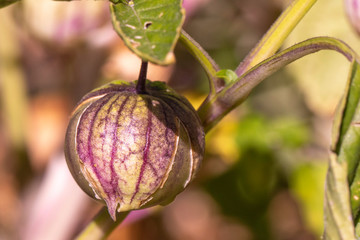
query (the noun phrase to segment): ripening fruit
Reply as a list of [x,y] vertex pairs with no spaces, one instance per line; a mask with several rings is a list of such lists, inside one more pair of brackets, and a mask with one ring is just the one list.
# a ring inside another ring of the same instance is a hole
[[199,168],[204,152],[204,134],[202,126],[195,110],[187,100],[173,91],[163,83],[146,81],[146,93],[142,94],[137,93],[135,83],[116,81],[97,89],[85,95],[72,114],[66,135],[65,148],[66,160],[72,174],[79,185],[87,194],[94,198],[104,201],[112,218],[116,219],[116,211],[125,211],[148,207],[159,204],[164,205],[172,201],[189,183],[194,177]]

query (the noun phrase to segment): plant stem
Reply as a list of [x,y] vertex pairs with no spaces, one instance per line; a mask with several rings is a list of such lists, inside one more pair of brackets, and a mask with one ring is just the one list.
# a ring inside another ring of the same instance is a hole
[[179,40],[182,42],[189,51],[199,62],[205,71],[208,77],[209,81],[210,90],[210,94],[214,94],[222,88],[224,87],[224,81],[221,79],[216,77],[216,73],[220,70],[218,66],[215,61],[211,58],[209,54],[202,48],[200,44],[195,41],[190,35],[183,30],[182,29],[181,34]]
[[118,213],[116,222],[115,220],[114,222],[109,215],[108,211],[106,207],[103,207],[100,211],[94,218],[87,226],[76,238],[78,240],[93,240],[106,239],[106,237],[110,235],[113,230],[123,221],[130,212],[124,212]]
[[284,41],[290,33],[304,16],[307,13],[317,0],[295,0],[291,4],[278,18],[275,22],[258,43],[239,65],[235,71],[239,77],[240,76],[257,64],[263,60],[273,55],[280,48]]
[[322,50],[334,50],[344,55],[349,61],[353,61],[356,56],[353,50],[343,42],[334,38],[324,37],[316,37],[318,38],[309,39],[293,46],[265,60],[254,67],[241,76],[239,80],[227,86],[213,97],[208,99],[197,111],[204,127],[204,130],[207,132],[225,116],[229,112],[245,100],[252,90],[255,87],[266,78],[284,66],[300,58],[312,53]]
[[136,92],[139,94],[146,94],[146,82],[147,76],[148,62],[146,61],[142,61],[141,67],[139,75],[138,80],[136,87]]

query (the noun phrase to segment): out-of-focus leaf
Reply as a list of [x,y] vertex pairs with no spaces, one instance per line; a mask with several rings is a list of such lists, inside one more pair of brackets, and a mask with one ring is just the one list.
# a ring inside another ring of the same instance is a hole
[[347,171],[346,162],[341,163],[337,161],[335,154],[331,154],[329,162],[329,169],[327,175],[326,181],[325,198],[325,209],[324,207],[325,222],[324,239],[338,239],[355,240],[355,233],[349,202],[349,188],[347,182]]
[[238,127],[238,133],[236,137],[239,147],[244,148],[250,148],[255,147],[260,150],[266,150],[270,148],[275,148],[278,146],[282,146],[283,149],[288,148],[288,149],[300,147],[308,141],[309,137],[309,132],[304,125],[299,121],[293,118],[289,118],[285,117],[270,121],[264,117],[259,115],[252,114],[245,117],[239,122]]
[[[217,177],[208,181],[205,186],[208,191],[218,203],[224,214],[238,219],[250,227],[258,239],[268,239],[269,236],[264,237],[267,233],[268,224],[266,221],[267,213],[269,204],[278,190],[285,186],[285,171],[282,158],[288,150],[292,151],[303,146],[309,138],[307,130],[299,120],[286,117],[269,121],[269,119],[259,114],[249,114],[241,119],[237,124],[237,128],[232,127],[232,137],[236,140],[239,156],[228,171]],[[206,150],[211,153],[220,153],[214,149],[223,147],[222,144],[229,145],[225,140],[217,142],[217,146],[213,144],[218,128],[228,127],[228,122],[219,124],[215,132],[210,132],[208,141],[211,147]]]
[[10,12],[5,9],[0,14],[0,34],[1,38],[0,45],[0,100],[1,104],[0,111],[7,124],[7,131],[9,132],[12,143],[17,149],[21,149],[24,147],[25,137],[25,125],[27,118],[27,112],[28,104],[26,94],[26,87],[25,78],[18,64],[19,48],[14,37],[14,30],[9,20]]
[[113,24],[116,31],[124,41],[128,48],[134,52],[144,60],[158,64],[165,65],[173,63],[175,59],[174,58],[173,49],[179,37],[184,18],[184,11],[181,6],[182,2],[181,0],[122,0],[110,5],[112,16]]
[[0,8],[4,7],[17,2],[21,0],[0,0]]
[[294,170],[290,176],[290,185],[291,191],[297,198],[304,217],[306,223],[308,228],[312,230],[317,236],[321,236],[324,228],[323,210],[324,200],[324,187],[326,172],[328,167],[326,161],[313,161],[305,163],[301,162]]
[[269,239],[269,227],[266,221],[266,211],[272,198],[279,186],[279,179],[278,168],[273,153],[269,150],[263,150],[253,147],[246,150],[239,161],[228,171],[222,175],[207,182],[205,186],[207,190],[217,202],[221,208],[222,212],[228,216],[235,218],[246,224],[252,229],[256,239]]

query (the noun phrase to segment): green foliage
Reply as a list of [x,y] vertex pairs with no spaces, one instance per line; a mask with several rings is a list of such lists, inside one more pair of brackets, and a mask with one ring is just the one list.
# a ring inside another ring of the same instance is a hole
[[269,151],[260,151],[256,148],[248,148],[243,154],[240,160],[228,171],[224,174],[211,180],[206,184],[206,188],[218,203],[221,207],[224,214],[235,218],[248,225],[257,237],[257,239],[268,239],[269,233],[266,215],[266,211],[271,199],[279,185],[279,179],[278,168],[273,154]]
[[[269,204],[280,189],[287,189],[290,179],[286,176],[291,176],[292,173],[287,174],[286,169],[284,155],[289,152],[292,153],[292,161],[296,162],[294,152],[308,143],[310,138],[310,133],[307,126],[296,119],[287,117],[282,117],[274,120],[270,120],[264,116],[259,114],[249,114],[240,120],[237,124],[236,130],[233,134],[238,148],[240,152],[240,157],[229,170],[217,177],[205,183],[205,187],[211,195],[216,200],[224,214],[239,220],[247,225],[258,239],[270,239],[269,225],[267,216]],[[317,219],[323,217],[318,212]],[[297,171],[295,165],[295,169],[290,171]]]
[[146,0],[133,0],[129,1],[125,0],[121,0],[111,5],[112,19],[115,30],[124,41],[128,48],[135,52],[140,57],[144,60],[163,65],[165,65],[173,63],[175,59],[172,51],[179,37],[181,28],[184,20],[184,11],[181,6],[182,0],[154,0],[150,1]]
[[289,182],[290,190],[298,200],[300,206],[299,206],[304,216],[305,221],[308,228],[312,230],[316,235],[321,236],[323,232],[324,223],[323,218],[323,209],[324,199],[323,195],[324,191],[324,185],[327,168],[326,162],[322,161],[315,161],[317,160],[309,162],[299,162],[298,165],[291,174]]
[[256,115],[249,115],[240,121],[238,128],[238,134],[236,137],[239,147],[246,148],[255,147],[260,150],[263,149],[276,148],[280,146],[285,149],[287,148],[292,149],[300,147],[309,141],[309,132],[306,126],[298,120],[291,118],[280,118],[269,122],[264,117]]
[[349,192],[349,188],[347,184],[346,166],[346,162],[339,163],[334,155],[331,155],[330,158],[328,171],[326,180],[325,197],[325,201],[324,216],[325,222],[324,239],[342,239],[353,240],[355,239],[354,230],[354,225],[352,219],[350,205]]

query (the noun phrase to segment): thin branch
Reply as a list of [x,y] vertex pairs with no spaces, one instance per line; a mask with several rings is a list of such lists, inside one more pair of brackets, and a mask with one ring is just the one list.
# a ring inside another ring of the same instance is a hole
[[76,240],[93,240],[106,239],[111,233],[126,217],[130,212],[124,212],[118,213],[116,221],[113,221],[108,212],[107,208],[103,207],[100,211],[95,217],[87,226],[76,238]]
[[317,37],[304,41],[289,48],[260,63],[245,73],[235,82],[224,89],[206,102],[197,110],[206,132],[208,131],[216,124],[228,113],[245,100],[250,93],[252,89],[269,76],[286,65],[306,55],[322,50],[335,50],[342,54],[350,61],[354,60],[356,55],[349,46],[339,40],[328,37]]

